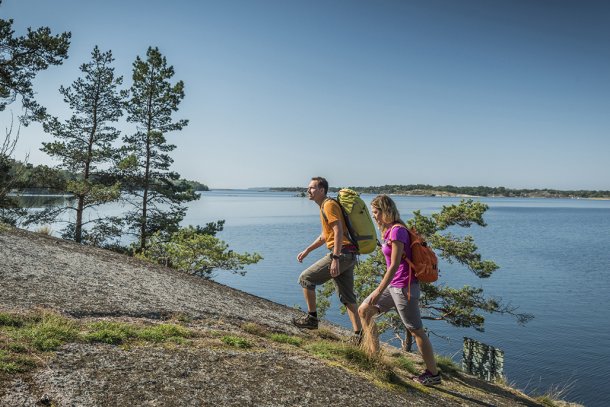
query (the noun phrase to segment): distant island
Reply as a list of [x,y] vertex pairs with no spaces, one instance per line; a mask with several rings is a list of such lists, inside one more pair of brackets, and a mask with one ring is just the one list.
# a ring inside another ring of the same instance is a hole
[[[502,187],[472,186],[455,186],[451,185],[439,186],[435,186],[424,184],[411,184],[409,185],[391,185],[360,187],[352,186],[348,187],[360,193],[379,194],[408,195],[413,196],[466,197],[515,197],[538,198],[610,199],[610,191],[594,190],[566,190],[544,189],[514,189]],[[271,191],[304,192],[304,187],[271,187]],[[334,188],[330,187],[330,192],[336,192],[341,188]]]

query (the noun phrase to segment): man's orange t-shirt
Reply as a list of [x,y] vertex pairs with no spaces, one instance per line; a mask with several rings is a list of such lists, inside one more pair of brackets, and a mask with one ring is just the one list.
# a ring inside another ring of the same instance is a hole
[[322,209],[328,221],[325,220],[321,210],[320,216],[322,227],[322,232],[326,239],[326,244],[328,249],[332,249],[334,246],[334,231],[330,225],[336,221],[342,222],[343,233],[342,246],[351,245],[351,243],[347,237],[347,233],[348,233],[341,209],[336,201],[327,198],[322,205]]

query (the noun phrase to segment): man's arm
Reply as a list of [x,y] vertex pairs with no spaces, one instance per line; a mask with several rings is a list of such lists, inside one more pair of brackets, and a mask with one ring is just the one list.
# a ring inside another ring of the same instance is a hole
[[325,242],[325,238],[323,234],[320,234],[308,247],[297,255],[297,261],[302,262],[305,257],[312,251],[323,245]]
[[341,255],[343,235],[343,229],[342,225],[340,221],[335,221],[330,224],[333,231],[334,237],[334,243],[332,255],[332,260],[330,270],[331,277],[336,277],[340,274],[339,263],[339,256]]

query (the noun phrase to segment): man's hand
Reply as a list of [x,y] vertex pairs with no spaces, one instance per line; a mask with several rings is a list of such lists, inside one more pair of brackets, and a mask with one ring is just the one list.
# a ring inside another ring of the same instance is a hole
[[333,258],[331,264],[330,269],[330,273],[331,277],[335,278],[335,277],[339,276],[340,272],[339,265],[339,260]]
[[302,262],[304,258],[308,255],[308,251],[306,250],[305,250],[301,252],[297,255],[297,260],[300,262]]

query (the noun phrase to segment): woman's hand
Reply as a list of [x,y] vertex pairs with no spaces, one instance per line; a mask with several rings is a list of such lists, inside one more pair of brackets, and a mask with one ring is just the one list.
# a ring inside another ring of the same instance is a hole
[[372,292],[369,298],[369,304],[372,306],[376,304],[379,298],[381,293],[378,286],[373,292]]

